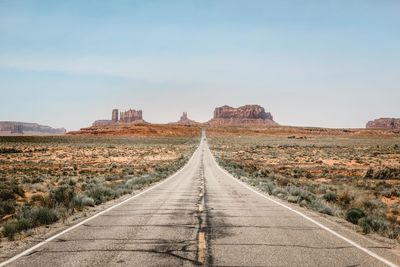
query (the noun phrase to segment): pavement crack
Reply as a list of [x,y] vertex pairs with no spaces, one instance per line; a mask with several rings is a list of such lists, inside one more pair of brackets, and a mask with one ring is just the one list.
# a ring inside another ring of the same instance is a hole
[[198,228],[197,239],[197,263],[200,265],[205,265],[207,257],[207,227],[206,223],[207,211],[205,203],[205,199],[206,193],[205,186],[206,180],[205,182],[204,159],[204,149],[201,156],[201,161],[199,171],[199,176],[198,174],[200,184],[198,188],[199,194],[197,205],[198,209],[197,210]]

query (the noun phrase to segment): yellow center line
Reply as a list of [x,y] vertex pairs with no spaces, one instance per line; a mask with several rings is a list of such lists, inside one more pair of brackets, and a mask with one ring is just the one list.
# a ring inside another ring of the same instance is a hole
[[204,209],[203,205],[199,205],[199,209],[198,207],[199,212],[203,212],[204,210]]
[[205,258],[206,249],[205,234],[204,232],[199,232],[198,237],[198,261],[200,264],[204,264]]

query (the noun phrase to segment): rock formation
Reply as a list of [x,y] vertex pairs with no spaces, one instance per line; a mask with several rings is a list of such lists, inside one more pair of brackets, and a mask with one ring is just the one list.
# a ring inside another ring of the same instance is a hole
[[400,130],[400,118],[381,118],[371,121],[370,121],[366,124],[366,128],[375,129],[383,129],[396,130]]
[[229,106],[225,106],[221,107],[215,109],[214,114],[214,118],[208,122],[209,124],[216,125],[278,125],[273,119],[271,113],[267,113],[264,108],[258,105],[247,105],[238,108],[234,108]]
[[130,110],[123,112],[120,113],[120,118],[119,122],[124,123],[130,123],[143,122],[142,110],[138,110],[138,111],[130,109]]
[[182,116],[181,116],[179,121],[172,123],[169,124],[185,125],[198,125],[199,123],[195,121],[191,120],[188,118],[188,114],[187,112],[183,112]]
[[97,120],[91,125],[94,126],[105,126],[120,123],[135,123],[133,124],[148,123],[143,120],[143,117],[142,110],[138,110],[138,111],[130,109],[130,110],[124,112],[120,112],[120,115],[118,109],[113,109],[112,112],[111,120]]
[[119,120],[119,111],[118,109],[114,109],[112,112],[112,121],[113,123],[117,123]]
[[183,114],[180,118],[180,122],[184,122],[188,121],[188,116],[187,112],[183,112]]
[[94,126],[102,126],[109,125],[113,124],[113,121],[111,120],[97,120],[91,125]]
[[34,135],[61,135],[66,133],[66,129],[62,128],[56,129],[48,126],[40,125],[36,123],[30,123],[10,121],[1,121],[0,124],[0,135],[9,135],[14,134],[21,135],[19,134]]
[[13,126],[13,130],[11,130],[11,134],[23,134],[23,126],[20,124],[16,124]]

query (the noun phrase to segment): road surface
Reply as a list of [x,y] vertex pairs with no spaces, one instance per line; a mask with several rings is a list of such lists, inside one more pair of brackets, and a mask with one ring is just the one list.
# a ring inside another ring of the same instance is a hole
[[111,208],[77,225],[6,262],[6,266],[194,266],[198,265],[215,266],[394,266],[400,263],[399,256],[392,253],[389,249],[329,221],[320,216],[260,194],[242,184],[220,168],[215,161],[204,137],[195,153],[186,166],[176,174],[158,185]]

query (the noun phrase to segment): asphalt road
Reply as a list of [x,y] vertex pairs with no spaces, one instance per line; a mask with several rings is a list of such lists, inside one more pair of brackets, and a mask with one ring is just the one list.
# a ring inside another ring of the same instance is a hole
[[392,253],[390,249],[325,219],[318,215],[281,202],[258,193],[242,184],[218,167],[210,152],[204,137],[202,142],[187,165],[178,173],[155,187],[120,204],[42,243],[11,260],[7,266],[192,266],[200,265],[215,266],[386,266],[400,264],[400,257]]

